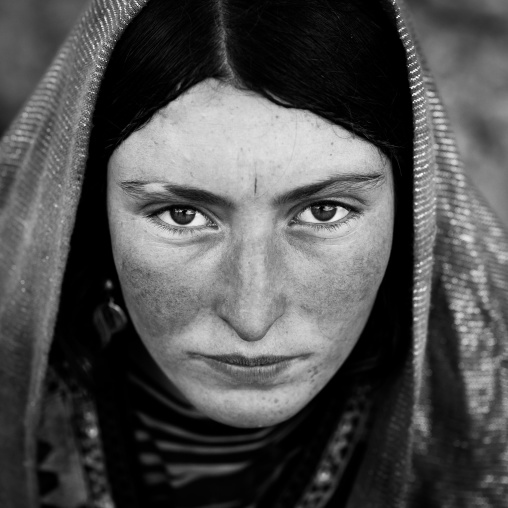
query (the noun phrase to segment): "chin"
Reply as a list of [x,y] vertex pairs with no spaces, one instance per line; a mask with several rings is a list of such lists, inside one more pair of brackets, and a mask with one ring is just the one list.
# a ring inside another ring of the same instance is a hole
[[200,411],[210,418],[216,421],[233,427],[242,428],[257,428],[274,426],[287,420],[299,411],[290,412],[287,414],[282,414],[275,412],[268,412],[268,413],[256,411],[231,411],[227,412],[215,411],[206,412],[202,410]]
[[191,404],[202,414],[216,421],[233,427],[244,428],[256,428],[274,426],[289,419],[300,411],[311,400],[288,400],[278,395],[263,391],[259,392],[243,391],[229,396],[225,393],[216,399],[209,397],[205,400],[190,400]]

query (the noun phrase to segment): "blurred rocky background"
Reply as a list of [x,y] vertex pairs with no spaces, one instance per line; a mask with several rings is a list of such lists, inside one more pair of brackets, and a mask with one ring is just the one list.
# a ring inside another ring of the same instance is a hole
[[[460,150],[470,176],[503,220],[508,226],[508,0],[406,0],[412,12],[413,23],[420,38],[420,43],[435,76],[457,136]],[[0,0],[0,134],[5,129],[28,96],[81,11],[85,8],[89,0]]]
[[435,76],[441,95],[446,106],[457,138],[460,152],[468,173],[508,227],[508,0],[406,0],[412,12],[413,21],[429,65]]

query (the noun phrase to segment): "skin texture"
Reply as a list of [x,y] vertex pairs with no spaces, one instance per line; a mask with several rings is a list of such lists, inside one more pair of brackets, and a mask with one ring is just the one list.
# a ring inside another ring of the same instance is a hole
[[[347,358],[365,326],[388,263],[392,241],[394,207],[393,184],[390,164],[375,146],[307,111],[282,108],[259,96],[210,80],[199,84],[156,114],[148,124],[125,140],[112,155],[108,167],[108,213],[115,262],[129,315],[148,353],[149,360],[171,387],[202,413],[218,421],[240,428],[274,425],[293,416],[323,388]],[[202,355],[234,355],[250,358],[270,355],[297,356],[280,368],[238,367],[224,371]],[[225,198],[229,203],[196,201],[191,195],[183,199],[165,191],[168,184],[197,188]],[[337,178],[344,180],[314,193],[282,201],[276,198],[295,189]],[[191,223],[179,226],[167,210],[173,204],[198,210]],[[335,215],[326,230],[307,207],[325,202]]]

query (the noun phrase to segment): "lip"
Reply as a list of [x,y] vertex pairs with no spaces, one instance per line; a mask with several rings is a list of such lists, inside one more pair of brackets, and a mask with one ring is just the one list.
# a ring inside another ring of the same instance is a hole
[[240,384],[249,385],[266,385],[275,384],[279,377],[292,366],[295,362],[309,356],[307,355],[289,356],[265,355],[253,357],[249,357],[237,354],[215,355],[193,354],[192,356],[203,361],[213,370],[225,377],[228,381],[232,381],[236,385]]

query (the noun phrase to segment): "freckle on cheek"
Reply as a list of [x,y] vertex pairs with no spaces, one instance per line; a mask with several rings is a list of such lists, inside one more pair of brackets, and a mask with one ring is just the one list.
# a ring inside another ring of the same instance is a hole
[[312,312],[319,312],[325,314],[334,310],[343,313],[355,308],[362,302],[370,297],[377,287],[377,279],[380,278],[373,273],[370,267],[363,270],[361,266],[351,270],[341,270],[332,276],[328,274],[317,277],[310,284],[306,285],[306,289],[305,293],[306,301],[305,308]]
[[125,300],[134,320],[138,322],[151,336],[167,335],[170,330],[174,331],[181,321],[187,322],[190,314],[196,312],[198,308],[196,295],[188,285],[167,273],[126,260],[122,260],[120,264],[121,268],[119,275]]
[[322,272],[310,274],[304,286],[306,291],[305,296],[302,300],[302,308],[316,319],[320,332],[331,340],[336,341],[339,337],[343,340],[354,340],[359,328],[361,329],[369,314],[379,286],[383,278],[386,259],[380,253],[379,249],[374,249],[370,252],[358,252],[347,259],[342,259],[340,263],[333,259]]

